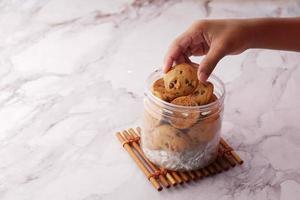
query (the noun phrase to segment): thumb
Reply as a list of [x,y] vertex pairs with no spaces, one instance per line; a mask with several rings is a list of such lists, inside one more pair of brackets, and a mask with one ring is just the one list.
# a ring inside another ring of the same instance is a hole
[[211,47],[207,54],[203,59],[199,65],[198,72],[198,78],[201,82],[205,82],[208,78],[212,72],[219,61],[225,56],[221,47],[215,47],[211,46]]

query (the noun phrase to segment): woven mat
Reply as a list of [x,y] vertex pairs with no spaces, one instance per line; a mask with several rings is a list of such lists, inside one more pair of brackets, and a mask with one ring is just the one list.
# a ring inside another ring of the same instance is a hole
[[136,129],[131,128],[117,133],[116,135],[122,145],[133,159],[138,166],[157,191],[161,191],[163,187],[168,188],[178,185],[186,184],[191,181],[196,181],[206,177],[214,175],[230,169],[238,165],[243,164],[243,161],[239,156],[227,142],[221,137],[217,159],[209,165],[203,168],[193,171],[188,171],[184,172],[167,170],[159,167],[149,161],[144,154],[140,146],[140,134],[141,130],[138,126]]

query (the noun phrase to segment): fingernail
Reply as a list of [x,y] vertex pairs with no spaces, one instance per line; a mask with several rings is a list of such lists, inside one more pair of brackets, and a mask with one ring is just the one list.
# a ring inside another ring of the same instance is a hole
[[201,71],[198,75],[198,79],[202,82],[206,82],[206,81],[208,77],[206,73],[202,72]]

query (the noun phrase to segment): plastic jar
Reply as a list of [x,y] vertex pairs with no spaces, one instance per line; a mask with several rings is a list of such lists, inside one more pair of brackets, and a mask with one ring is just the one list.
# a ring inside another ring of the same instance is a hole
[[218,147],[220,139],[220,131],[224,106],[225,88],[223,83],[218,77],[211,75],[208,80],[214,85],[214,95],[218,98],[214,101],[206,105],[189,107],[176,105],[163,101],[152,94],[151,87],[155,80],[162,78],[163,74],[161,70],[157,70],[148,77],[146,90],[144,100],[144,110],[141,137],[141,146],[147,158],[154,163],[162,167],[167,169],[180,171],[193,170],[206,166],[216,158],[218,151]]

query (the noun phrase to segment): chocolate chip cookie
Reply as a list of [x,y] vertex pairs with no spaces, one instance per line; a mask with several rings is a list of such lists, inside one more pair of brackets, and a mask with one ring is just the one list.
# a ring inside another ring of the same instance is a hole
[[153,148],[156,149],[166,150],[169,151],[180,152],[184,151],[189,148],[190,140],[190,139],[186,134],[175,128],[167,124],[165,124],[157,127],[151,134],[151,143]]
[[198,82],[197,75],[197,69],[189,64],[184,63],[174,66],[168,73],[164,75],[164,81],[165,89],[169,92],[173,94],[177,94],[179,96],[184,96],[189,94],[193,92],[197,86],[199,81]]
[[171,93],[166,90],[165,87],[163,78],[161,78],[157,80],[153,83],[152,88],[152,93],[157,97],[164,101],[170,102],[174,99],[179,96],[179,95],[175,93]]
[[212,83],[208,82],[204,83],[199,83],[196,89],[195,89],[191,95],[192,98],[196,101],[198,105],[203,105],[207,104],[211,100],[213,93],[214,88]]
[[218,99],[216,95],[214,94],[213,93],[208,103],[211,103],[217,100]]
[[[200,113],[196,111],[190,111],[186,110],[185,112],[184,110],[181,112],[174,112],[171,118],[170,119],[170,124],[176,128],[183,129],[189,128],[190,127],[197,122],[197,121],[199,117]],[[197,102],[191,97],[189,96],[183,96],[175,99],[171,102],[172,104],[184,106],[197,106]]]
[[200,121],[190,128],[187,134],[188,134],[191,139],[195,142],[195,141],[200,143],[203,142],[208,142],[212,140],[221,128],[221,119],[219,116],[217,119],[211,120],[212,119]]

